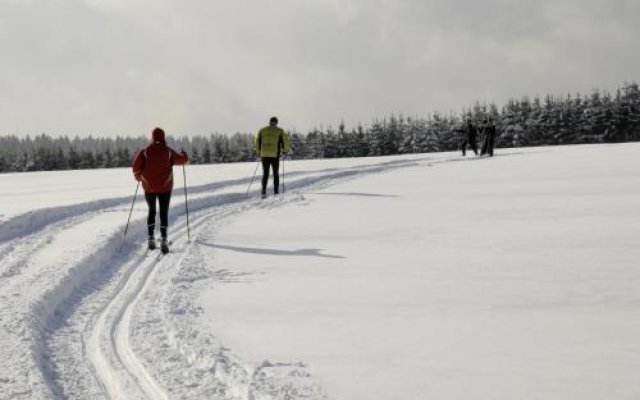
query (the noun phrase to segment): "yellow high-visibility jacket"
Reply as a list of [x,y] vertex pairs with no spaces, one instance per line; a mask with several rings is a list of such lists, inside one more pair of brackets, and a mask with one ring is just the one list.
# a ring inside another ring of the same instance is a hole
[[290,145],[289,136],[284,130],[276,126],[267,126],[261,129],[260,129],[255,138],[254,145],[256,153],[261,157],[280,157],[281,152],[288,153]]

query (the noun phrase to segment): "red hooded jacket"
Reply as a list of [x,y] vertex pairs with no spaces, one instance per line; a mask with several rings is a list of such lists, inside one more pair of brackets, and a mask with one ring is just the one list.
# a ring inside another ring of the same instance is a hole
[[167,146],[165,140],[165,132],[160,128],[155,128],[152,133],[152,142],[140,151],[134,156],[132,168],[135,179],[142,182],[143,189],[147,192],[152,193],[163,193],[172,191],[173,187],[173,174],[172,169],[173,165],[182,165],[188,162],[188,157],[185,152],[179,153]]

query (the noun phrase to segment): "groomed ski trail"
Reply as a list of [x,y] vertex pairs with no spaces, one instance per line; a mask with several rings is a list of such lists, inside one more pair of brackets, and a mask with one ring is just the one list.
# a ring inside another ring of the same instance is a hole
[[[66,322],[83,299],[91,298],[91,303],[82,312],[91,316],[109,294],[104,291],[112,289],[111,280],[119,280],[123,274],[124,257],[135,257],[135,251],[129,246],[119,253],[123,230],[131,196],[87,201],[83,203],[38,209],[5,219],[0,226],[0,348],[0,399],[35,399],[91,397],[100,399],[99,389],[87,391],[86,386],[95,386],[94,372],[88,362],[79,333],[83,331],[80,325],[71,325]],[[233,195],[225,192],[232,188],[248,184],[249,178],[237,178],[191,187],[195,207],[213,206]],[[134,213],[140,215],[146,208],[138,198]],[[143,231],[133,228],[129,237],[139,236]],[[67,393],[70,385],[82,388],[72,394]],[[295,173],[302,177],[319,173],[316,171]],[[132,223],[142,226],[140,217],[132,219]],[[183,207],[178,198],[172,209]],[[176,195],[182,194],[181,190],[175,190]]]
[[[140,349],[130,340],[135,337],[137,309],[148,300],[144,298],[159,270],[178,270],[193,246],[187,245],[183,214],[184,204],[180,202],[181,191],[176,189],[171,209],[172,223],[173,252],[160,258],[155,253],[145,254],[143,241],[134,239],[144,237],[144,204],[138,204],[129,235],[130,241],[120,252],[122,231],[125,219],[120,217],[128,211],[129,197],[108,199],[46,210],[41,210],[9,220],[0,238],[0,259],[3,290],[8,289],[10,302],[5,304],[1,322],[9,329],[22,335],[25,346],[10,351],[5,370],[17,360],[30,373],[22,375],[19,370],[7,378],[0,377],[0,398],[23,399],[71,398],[112,399],[159,399],[172,398],[162,380],[158,380],[158,371],[150,372],[150,360],[141,358]],[[221,221],[250,207],[275,206],[291,200],[301,191],[368,174],[419,164],[428,166],[443,162],[465,160],[458,157],[437,157],[424,155],[405,159],[381,159],[371,163],[340,168],[287,173],[287,192],[283,197],[262,201],[254,197],[248,198],[244,194],[249,177],[199,186],[189,190],[189,203],[192,214],[192,245],[197,239],[197,232],[201,224]],[[254,374],[264,375],[271,367],[267,365],[251,368],[242,365],[230,354],[226,353],[215,360],[216,378],[232,389],[232,399],[248,399],[252,383],[256,386]],[[101,227],[100,221],[109,221],[111,225],[90,239],[85,234],[75,250],[68,254],[67,249],[61,250],[55,239],[63,234],[72,237],[93,226]],[[38,253],[42,259],[49,251],[65,255],[61,264],[38,264]],[[42,298],[26,298],[24,288],[37,284],[47,289]],[[181,349],[188,349],[191,343],[175,343]],[[179,374],[183,372],[166,370],[163,374]],[[55,280],[49,276],[50,271],[54,272]],[[176,340],[185,340],[176,334]]]
[[[131,266],[125,282],[118,289],[117,293],[99,315],[89,337],[86,347],[87,354],[99,379],[109,398],[114,399],[142,399],[146,398],[167,399],[165,392],[148,374],[134,355],[129,344],[129,332],[131,312],[131,308],[137,302],[137,294],[141,292],[148,283],[148,275],[153,272],[153,259],[157,256],[153,252],[140,264]],[[107,342],[110,351],[104,351],[101,347],[101,337],[104,333],[108,333]],[[133,382],[119,372],[124,370],[129,374]],[[115,360],[109,360],[109,354],[115,355]],[[115,363],[120,364],[121,368],[116,368]]]
[[[109,304],[99,316],[96,324],[93,328],[87,346],[87,351],[99,380],[111,399],[166,399],[170,398],[166,390],[152,375],[146,368],[143,362],[137,357],[130,340],[132,327],[133,311],[147,290],[158,268],[178,268],[188,253],[190,246],[186,242],[186,229],[182,225],[173,236],[175,239],[172,253],[159,258],[153,256],[145,258],[141,264],[130,266],[136,270],[127,276],[127,282],[121,286]],[[296,192],[321,186],[327,186],[337,181],[356,177],[365,174],[383,172],[388,168],[398,168],[417,164],[412,161],[372,166],[353,170],[327,173],[309,178],[290,180],[288,198],[294,200]],[[225,203],[212,215],[199,216],[196,212],[193,225],[192,244],[197,240],[197,231],[200,225],[211,218],[217,221],[227,216],[232,216],[247,208],[264,205],[264,201],[253,198],[236,197]],[[238,382],[227,382],[231,386],[236,385],[236,393],[247,392],[246,398],[254,398],[250,393],[253,379],[266,373],[258,373],[270,365],[259,366],[254,370],[244,366],[234,365],[245,370]],[[116,358],[110,362],[108,354],[104,354],[102,349],[111,346]],[[105,337],[105,332],[109,332],[109,343],[100,344],[100,339]],[[281,197],[275,199],[281,203],[286,201]]]

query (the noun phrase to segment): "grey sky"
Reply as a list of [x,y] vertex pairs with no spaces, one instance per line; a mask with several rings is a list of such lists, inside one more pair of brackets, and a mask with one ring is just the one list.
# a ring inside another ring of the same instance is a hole
[[640,79],[640,2],[636,0],[558,0],[552,1],[456,0],[0,0],[0,134],[31,133],[111,135],[145,133],[156,124],[175,134],[251,131],[267,123],[269,115],[278,115],[284,127],[304,131],[315,126],[365,123],[393,112],[421,116],[431,111],[457,111],[477,100],[503,102],[509,98],[529,94],[588,92],[593,88],[614,89],[624,82]]

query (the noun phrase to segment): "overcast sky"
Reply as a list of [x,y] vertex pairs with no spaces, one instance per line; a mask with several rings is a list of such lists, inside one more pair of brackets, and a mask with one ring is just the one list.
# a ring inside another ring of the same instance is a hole
[[116,135],[146,133],[155,125],[164,127],[169,134],[195,134],[248,132],[266,124],[270,115],[278,115],[282,126],[303,132],[315,126],[337,125],[343,119],[349,126],[394,113],[421,117],[431,111],[456,112],[478,100],[502,103],[509,98],[539,94],[589,93],[594,88],[614,90],[625,81],[638,81],[640,69],[640,0],[621,0],[261,0],[0,0],[0,134],[28,133]]

